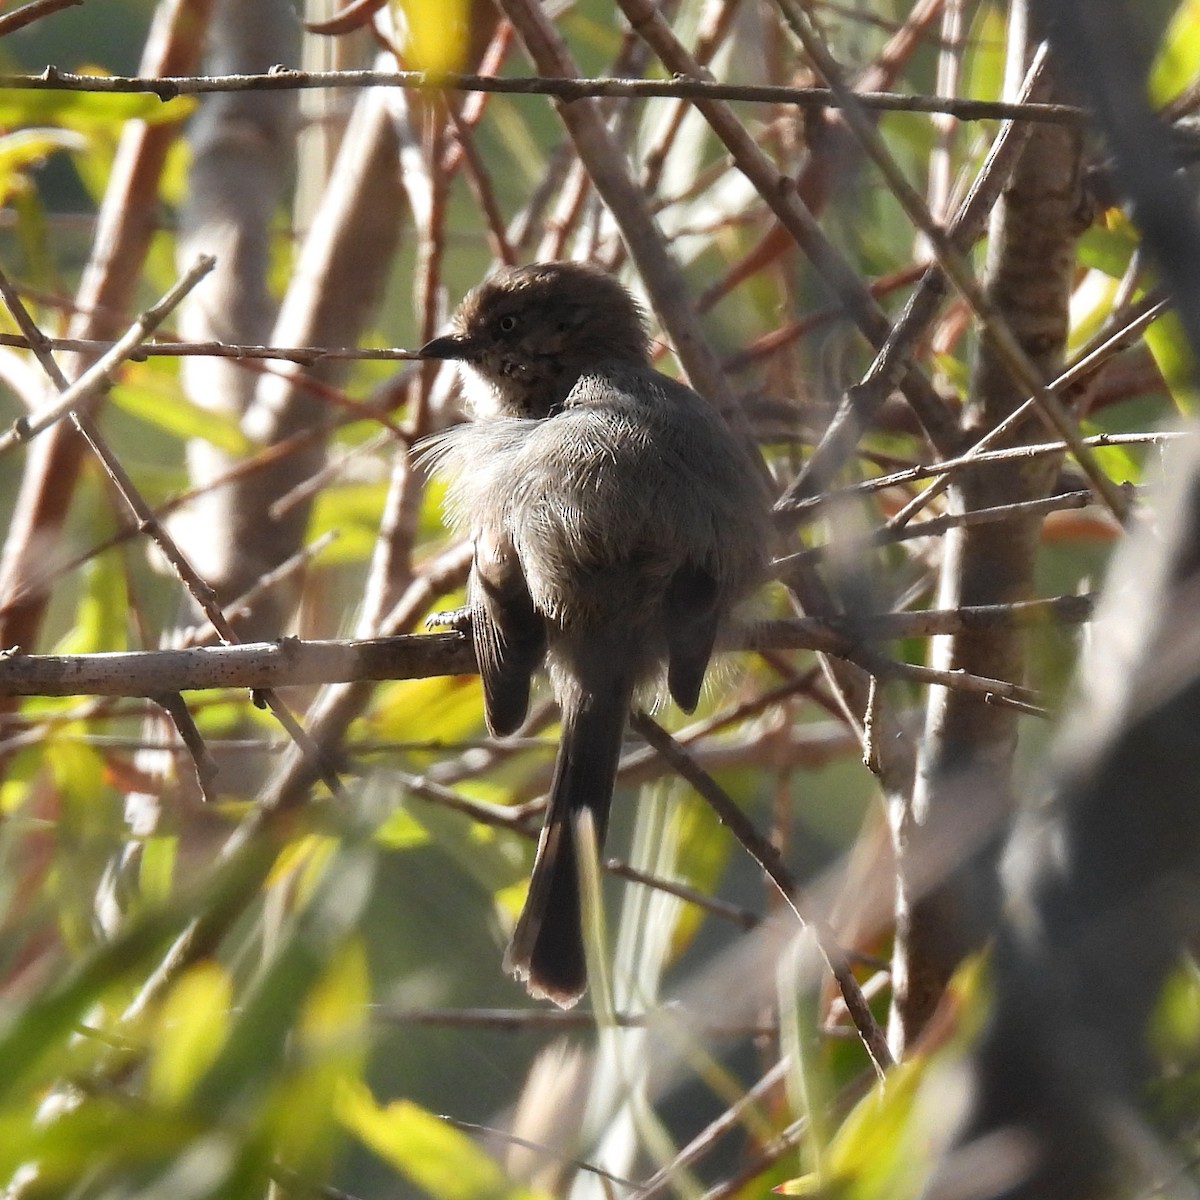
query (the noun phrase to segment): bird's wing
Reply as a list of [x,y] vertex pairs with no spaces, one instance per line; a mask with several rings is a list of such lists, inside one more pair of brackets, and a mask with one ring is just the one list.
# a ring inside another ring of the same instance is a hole
[[545,655],[546,637],[544,618],[535,608],[517,552],[508,534],[476,533],[470,593],[473,638],[484,691],[485,715],[489,731],[497,737],[514,733],[524,720],[528,710],[531,676]]
[[717,580],[709,571],[692,563],[677,569],[669,583],[664,599],[664,627],[668,651],[668,687],[672,697],[685,712],[692,712],[696,706],[722,615]]

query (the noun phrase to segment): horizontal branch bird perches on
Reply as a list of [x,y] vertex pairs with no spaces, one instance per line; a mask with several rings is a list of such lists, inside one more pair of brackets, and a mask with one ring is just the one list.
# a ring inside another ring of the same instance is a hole
[[[362,639],[307,641],[291,637],[272,642],[175,649],[68,655],[28,655],[13,649],[0,656],[0,695],[19,696],[107,695],[136,697],[219,688],[257,689],[369,680],[412,679],[477,672],[469,640],[456,632]],[[902,637],[925,637],[1010,624],[1079,623],[1091,618],[1092,597],[1070,595],[1015,604],[883,614],[843,623],[811,618],[766,622],[746,630],[731,649],[760,650],[806,649],[854,657],[856,645]],[[906,674],[907,664],[893,663],[897,674]]]

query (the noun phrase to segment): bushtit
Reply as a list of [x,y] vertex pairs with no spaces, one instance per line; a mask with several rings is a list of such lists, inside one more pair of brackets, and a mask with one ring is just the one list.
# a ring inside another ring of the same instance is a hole
[[575,833],[577,815],[590,810],[598,842],[604,837],[626,719],[636,690],[665,678],[670,695],[686,711],[694,709],[719,628],[733,607],[758,582],[764,566],[769,510],[760,465],[733,437],[718,413],[695,392],[652,369],[643,313],[623,286],[598,269],[576,263],[545,263],[501,270],[470,292],[453,317],[452,332],[423,346],[423,357],[459,361],[476,420],[440,435],[430,444],[430,461],[450,477],[449,514],[474,540],[474,556],[466,610],[483,684],[487,726],[494,736],[512,734],[528,714],[531,674],[545,661],[561,712],[562,735],[528,895],[504,962],[533,995],[571,1006],[587,987]]

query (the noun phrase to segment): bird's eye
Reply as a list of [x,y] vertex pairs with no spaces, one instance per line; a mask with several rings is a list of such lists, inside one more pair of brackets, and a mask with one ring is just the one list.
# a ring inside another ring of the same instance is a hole
[[510,333],[516,329],[518,322],[516,317],[510,313],[500,318],[498,326],[502,333]]

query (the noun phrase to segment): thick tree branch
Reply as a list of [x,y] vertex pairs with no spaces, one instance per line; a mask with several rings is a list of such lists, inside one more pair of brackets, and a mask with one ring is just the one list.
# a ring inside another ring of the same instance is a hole
[[[0,695],[54,695],[158,696],[165,693],[220,688],[255,689],[418,678],[475,673],[476,667],[469,640],[457,633],[318,641],[287,638],[277,641],[194,648],[73,655],[28,655],[16,650],[0,656]],[[851,632],[836,620],[808,619],[768,622],[747,631],[727,649],[808,650],[854,657],[864,636],[874,640],[929,636],[972,630],[1021,627],[1049,622],[1077,623],[1090,619],[1092,604],[1089,596],[1065,596],[1054,599],[944,611],[924,611],[856,617]],[[893,662],[896,672],[926,670]]]

